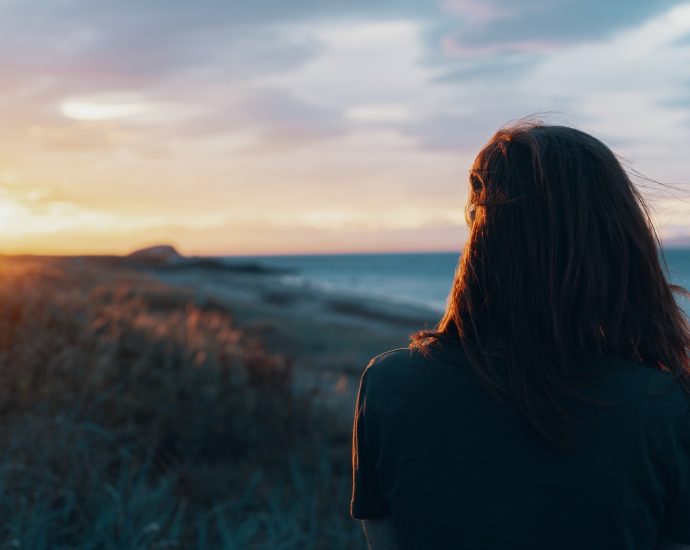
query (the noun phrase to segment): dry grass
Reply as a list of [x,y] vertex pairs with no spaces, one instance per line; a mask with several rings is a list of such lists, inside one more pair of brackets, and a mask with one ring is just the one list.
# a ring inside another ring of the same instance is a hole
[[311,395],[297,395],[292,387],[292,359],[265,350],[257,336],[237,328],[226,305],[196,299],[193,295],[133,272],[104,271],[87,263],[1,258],[0,267],[0,440],[5,451],[0,467],[0,547],[77,548],[356,548],[362,545],[361,533],[347,514],[349,491],[349,427],[337,425],[328,411],[316,410]]

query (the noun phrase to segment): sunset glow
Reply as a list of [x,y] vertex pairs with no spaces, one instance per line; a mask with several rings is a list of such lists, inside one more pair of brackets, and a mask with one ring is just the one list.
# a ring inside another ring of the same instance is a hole
[[[564,18],[560,4],[537,3],[523,10],[498,0],[489,3],[444,1],[419,7],[376,8],[357,1],[343,8],[297,1],[289,15],[276,4],[195,8],[188,3],[154,1],[138,12],[139,4],[74,2],[47,4],[31,1],[0,3],[0,77],[3,83],[0,117],[0,252],[65,253],[125,252],[151,243],[173,243],[186,253],[223,254],[429,250],[459,250],[467,234],[463,216],[468,170],[475,154],[498,127],[527,114],[542,113],[545,121],[574,125],[601,138],[626,159],[629,167],[656,180],[678,184],[671,193],[640,179],[662,235],[670,243],[690,244],[690,171],[686,160],[690,141],[690,2],[678,2],[664,10],[642,5],[603,17],[593,2]],[[532,17],[551,24],[534,27]]]

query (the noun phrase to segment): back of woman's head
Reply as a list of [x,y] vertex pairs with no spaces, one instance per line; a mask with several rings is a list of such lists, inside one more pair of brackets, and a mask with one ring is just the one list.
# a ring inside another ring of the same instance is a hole
[[[410,348],[424,350],[440,337],[459,338],[481,380],[498,397],[512,396],[516,405],[548,442],[563,443],[569,418],[563,403],[575,393],[572,378],[575,360],[607,356],[631,360],[674,373],[686,382],[689,371],[690,327],[672,292],[688,292],[668,282],[660,264],[661,246],[646,204],[612,151],[600,141],[583,132],[567,127],[523,123],[499,130],[478,155],[471,170],[466,217],[470,229],[444,315],[435,330],[412,334]],[[496,368],[506,368],[508,384]]]

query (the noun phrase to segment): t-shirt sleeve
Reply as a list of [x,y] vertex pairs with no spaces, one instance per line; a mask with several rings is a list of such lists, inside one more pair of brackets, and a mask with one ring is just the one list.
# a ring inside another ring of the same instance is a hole
[[362,375],[357,396],[352,433],[352,493],[350,507],[350,516],[361,520],[381,518],[390,515],[390,511],[381,487],[375,459],[372,455],[367,427],[370,396],[367,395],[369,369],[371,362]]
[[685,413],[677,454],[677,460],[676,481],[674,485],[674,495],[669,505],[668,513],[663,532],[663,537],[682,544],[690,544],[690,407]]

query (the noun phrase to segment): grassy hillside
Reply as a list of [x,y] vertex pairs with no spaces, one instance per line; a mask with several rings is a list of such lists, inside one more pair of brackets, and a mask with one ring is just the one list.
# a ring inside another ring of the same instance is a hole
[[313,394],[294,392],[292,359],[266,350],[257,335],[238,327],[226,305],[160,283],[142,273],[98,268],[86,261],[74,265],[49,260],[0,258],[0,442],[4,451],[0,466],[0,548],[356,548],[364,546],[360,529],[347,513],[350,485],[350,428],[316,405]]

